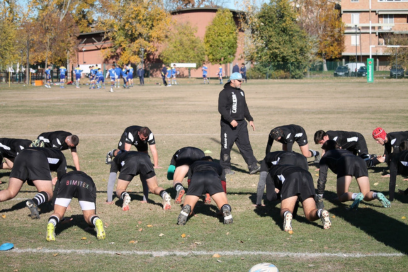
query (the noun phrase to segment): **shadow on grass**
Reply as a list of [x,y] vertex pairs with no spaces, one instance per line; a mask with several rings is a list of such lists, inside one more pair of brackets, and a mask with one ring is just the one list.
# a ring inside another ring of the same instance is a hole
[[[20,210],[26,208],[26,202],[25,200],[23,201],[18,203],[12,206],[11,208],[7,209],[0,210],[0,213],[6,212],[10,212]],[[48,213],[54,210],[53,205],[52,206],[51,202],[46,202],[39,206],[39,213],[40,215],[46,213]],[[27,210],[27,214],[28,216],[31,214],[28,208]]]
[[[217,218],[222,224],[223,222],[223,218],[222,214],[218,214],[219,211],[213,200],[211,202],[215,204],[205,204],[204,201],[205,196],[204,198],[200,198],[194,208],[194,215],[204,215]],[[190,219],[195,216],[189,216],[188,220],[190,220]]]
[[[134,203],[143,201],[143,192],[128,192],[129,196],[131,197],[131,201],[138,201]],[[121,208],[122,206],[123,200],[120,199],[115,196],[113,197],[113,201],[115,201],[115,205]],[[141,204],[151,204],[156,205],[162,207],[162,203],[158,203],[154,201],[149,198],[148,201],[148,203],[138,203]],[[102,191],[101,191],[100,193],[107,193]],[[116,198],[116,202],[115,200]]]
[[60,222],[57,226],[55,230],[55,234],[58,235],[60,234],[69,228],[76,226],[89,233],[90,234],[94,235],[96,234],[94,228],[90,227],[86,222],[82,214],[78,214],[80,215],[73,215],[69,218],[65,218],[65,220]]
[[[341,218],[345,221],[365,232],[368,235],[388,246],[404,254],[408,255],[408,225],[405,223],[397,220],[386,215],[371,208],[361,208],[361,203],[359,209],[351,211],[346,209],[347,205],[333,201],[333,200],[337,195],[332,192],[325,192],[325,198],[330,202],[338,206],[329,210],[331,214]],[[368,206],[382,206],[377,200],[378,205],[375,200],[371,203],[364,201],[364,205]]]

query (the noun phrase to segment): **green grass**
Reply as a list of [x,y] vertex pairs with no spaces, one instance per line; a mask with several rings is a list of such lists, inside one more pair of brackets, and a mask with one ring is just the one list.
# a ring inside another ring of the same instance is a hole
[[[350,212],[345,209],[352,203],[339,204],[331,201],[335,195],[335,175],[329,172],[325,204],[331,215],[332,225],[331,230],[322,230],[320,221],[308,222],[300,208],[298,217],[292,223],[294,234],[290,235],[282,231],[278,203],[269,203],[264,210],[255,210],[254,205],[258,175],[248,176],[246,165],[235,146],[231,154],[235,175],[227,177],[228,196],[234,218],[234,224],[225,227],[216,215],[216,206],[199,203],[195,210],[196,214],[183,227],[175,225],[181,206],[173,205],[172,210],[163,212],[159,195],[150,195],[150,204],[140,204],[142,187],[137,176],[129,186],[132,199],[129,212],[121,212],[121,201],[115,198],[115,205],[105,205],[109,167],[103,163],[106,153],[116,146],[123,130],[129,125],[148,125],[155,135],[161,168],[156,171],[159,183],[175,197],[171,182],[166,179],[166,170],[174,151],[185,146],[192,146],[211,151],[214,158],[218,159],[220,132],[217,102],[221,86],[214,81],[209,85],[198,84],[198,80],[181,80],[182,85],[165,88],[156,85],[153,79],[144,87],[135,87],[110,93],[105,90],[76,89],[71,86],[65,89],[0,85],[2,126],[0,137],[9,137],[33,139],[42,132],[64,129],[80,136],[79,152],[81,169],[93,177],[98,189],[97,211],[106,226],[107,238],[98,242],[93,231],[88,230],[75,199],[65,217],[74,218],[71,222],[58,225],[55,244],[44,241],[47,221],[52,212],[50,207],[44,207],[40,220],[31,220],[23,199],[35,196],[35,188],[24,185],[16,199],[0,203],[1,238],[0,243],[11,242],[22,252],[15,251],[3,252],[1,271],[36,271],[41,270],[110,271],[114,270],[147,271],[245,271],[258,262],[272,262],[282,271],[367,271],[371,270],[396,271],[408,271],[408,240],[407,211],[408,197],[397,195],[390,209],[383,208],[378,201],[364,202],[356,212]],[[309,137],[309,148],[320,150],[313,142],[313,134],[317,129],[358,131],[365,136],[370,153],[381,154],[383,149],[371,139],[371,130],[380,125],[387,131],[407,130],[408,119],[406,113],[407,98],[405,80],[378,80],[373,84],[367,84],[362,78],[348,81],[342,79],[322,80],[269,80],[251,81],[243,86],[251,113],[255,120],[256,131],[250,131],[250,137],[255,156],[260,161],[264,156],[268,133],[276,126],[295,123],[304,127]],[[388,180],[380,176],[383,166],[369,170],[371,188],[388,194]],[[404,257],[365,257],[357,258],[334,256],[298,256],[291,253],[315,253],[363,255],[384,253],[395,254],[403,252]],[[186,256],[171,255],[165,256],[127,254],[128,251],[141,252],[210,252],[206,255],[192,254]],[[7,187],[9,171],[1,170],[1,190]],[[396,188],[407,189],[408,183],[398,176]],[[64,253],[60,250],[90,250],[90,253]],[[224,250],[242,252],[237,256],[223,255]],[[357,183],[353,181],[350,191],[358,191]],[[69,165],[73,165],[70,153],[65,152]],[[317,173],[311,165],[310,171],[317,182]],[[92,251],[108,251],[112,253],[98,254]],[[275,144],[272,150],[279,150],[282,146]],[[38,247],[40,252],[25,252]],[[245,252],[269,252],[251,255]],[[212,253],[219,253],[221,257],[213,258]],[[287,256],[271,253],[286,252]],[[300,152],[296,144],[294,150]]]

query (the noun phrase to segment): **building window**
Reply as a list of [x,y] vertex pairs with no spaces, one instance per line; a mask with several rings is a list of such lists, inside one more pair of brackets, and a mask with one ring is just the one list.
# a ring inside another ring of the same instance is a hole
[[355,25],[358,24],[359,24],[359,13],[351,13],[351,24]]
[[359,45],[359,35],[351,35],[351,45],[355,46],[358,45]]
[[[382,15],[383,22],[381,23],[386,24],[394,24],[394,15],[392,14],[386,14]],[[382,29],[385,30],[391,30],[392,28],[392,26],[383,26]]]
[[351,2],[359,2],[359,0],[351,0]]
[[[408,2],[408,0],[378,0],[378,2]],[[353,0],[352,1],[353,3]]]

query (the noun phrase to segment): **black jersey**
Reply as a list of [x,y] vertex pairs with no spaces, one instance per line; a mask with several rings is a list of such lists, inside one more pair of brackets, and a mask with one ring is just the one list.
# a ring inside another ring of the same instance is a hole
[[282,200],[293,196],[299,196],[299,200],[303,201],[306,199],[315,195],[315,191],[313,183],[313,179],[309,171],[303,169],[299,167],[291,165],[276,165],[269,170],[269,177],[266,182],[267,190],[267,196],[268,200],[273,200],[277,199],[277,195],[275,191],[275,188],[279,189],[281,198]]
[[118,149],[123,150],[124,150],[125,144],[126,143],[133,145],[136,147],[138,151],[143,151],[141,152],[147,151],[147,143],[150,145],[155,145],[155,139],[153,133],[152,134],[151,132],[146,141],[142,141],[139,136],[138,133],[142,127],[140,126],[130,126],[125,129],[118,144]]
[[149,156],[146,153],[134,151],[125,152],[122,152],[113,159],[111,166],[110,172],[117,173],[119,170],[120,174],[119,179],[123,179],[129,181],[135,176],[140,174],[148,178],[155,176],[153,165],[150,160]]
[[399,174],[408,175],[408,150],[406,150],[401,152],[392,154],[390,156],[390,172],[389,193],[389,199],[391,202],[394,198],[395,189],[396,183],[396,178],[397,174]]
[[384,143],[384,155],[388,156],[389,154],[394,153],[398,153],[399,151],[399,145],[404,141],[408,141],[408,131],[401,131],[399,132],[395,132],[387,133],[387,143]]
[[192,179],[191,178],[196,172],[209,171],[215,172],[220,178],[222,181],[226,181],[225,174],[224,170],[223,169],[220,164],[216,162],[206,161],[196,161],[190,166],[188,174],[188,179]]
[[319,195],[324,193],[325,186],[327,179],[327,173],[329,168],[336,174],[338,178],[347,175],[353,176],[357,178],[364,176],[368,176],[367,167],[365,161],[361,158],[356,156],[348,150],[337,149],[327,151],[322,157],[319,163],[319,168],[318,191]]
[[27,148],[28,148],[32,141],[30,140],[22,139],[4,138],[0,138],[0,152],[5,158],[12,159],[16,157],[21,151]]
[[287,151],[292,151],[292,147],[294,143],[295,142],[296,142],[301,146],[308,144],[307,137],[305,130],[301,126],[292,124],[290,125],[280,126],[273,129],[271,131],[268,138],[268,141],[266,149],[266,153],[267,155],[270,151],[273,144],[274,139],[271,135],[273,130],[277,128],[281,129],[283,133],[283,134],[278,142],[282,143],[287,145]]
[[301,154],[295,152],[283,151],[274,151],[276,152],[271,152],[266,155],[264,159],[261,163],[261,170],[259,171],[269,171],[270,168],[274,165],[292,165],[297,166],[305,170],[308,170],[308,165],[306,157]]
[[355,154],[363,155],[368,154],[367,144],[363,135],[357,132],[337,131],[327,131],[326,133],[330,139],[328,140],[332,140],[336,141],[339,146],[343,149],[349,150]]
[[[49,148],[55,148],[61,150],[66,150],[70,148],[65,141],[67,137],[72,135],[72,133],[64,131],[55,131],[53,132],[47,132],[40,134],[37,138],[42,141],[44,142],[44,147]],[[71,151],[76,151],[76,147],[70,149],[73,150]]]
[[246,102],[245,95],[243,90],[231,87],[230,83],[224,84],[224,89],[219,93],[218,110],[221,115],[221,120],[227,123],[231,123],[232,120],[240,121],[245,119],[249,121],[254,121],[250,113]]
[[44,154],[47,158],[47,160],[49,165],[50,171],[57,172],[58,179],[63,175],[66,173],[67,167],[66,159],[64,155],[60,150],[51,148],[37,148],[31,147],[26,150],[35,150],[40,152]]
[[200,149],[193,147],[184,147],[176,151],[171,160],[170,165],[173,165],[177,167],[183,165],[190,165],[194,163],[195,161],[199,160],[205,156],[205,153]]

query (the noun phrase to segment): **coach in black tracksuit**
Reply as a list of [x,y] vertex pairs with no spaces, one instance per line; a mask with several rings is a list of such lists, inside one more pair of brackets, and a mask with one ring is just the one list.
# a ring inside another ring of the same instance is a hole
[[220,164],[225,170],[226,175],[235,173],[231,169],[230,154],[233,144],[236,143],[244,159],[248,166],[250,174],[253,174],[259,171],[260,167],[257,165],[257,161],[253,154],[252,148],[250,144],[246,120],[248,120],[251,127],[255,130],[253,119],[248,109],[244,92],[240,89],[241,85],[242,77],[240,73],[233,73],[230,78],[227,84],[224,85],[224,89],[219,93],[218,110],[221,115],[221,143]]

